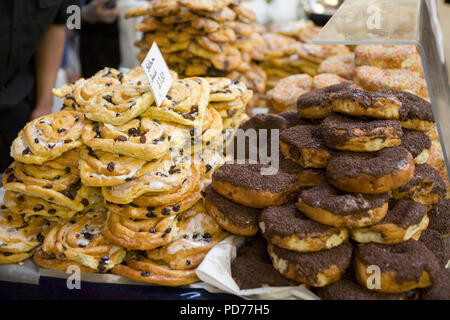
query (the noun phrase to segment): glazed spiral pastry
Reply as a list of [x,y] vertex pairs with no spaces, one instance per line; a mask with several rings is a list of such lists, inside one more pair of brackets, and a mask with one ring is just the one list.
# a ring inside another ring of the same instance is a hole
[[104,272],[112,268],[117,264],[121,262],[125,256],[125,250],[117,246],[106,240],[101,231],[105,225],[107,218],[107,213],[104,211],[91,211],[80,215],[64,223],[54,225],[47,232],[41,249],[48,254],[52,254],[58,259],[68,261],[73,261],[82,265],[100,272]]
[[63,111],[41,117],[30,122],[20,131],[18,136],[13,142],[11,148],[11,156],[18,161],[25,163],[36,164],[41,164],[47,161],[57,158],[67,151],[77,148],[82,145],[81,136],[82,130],[86,122],[82,114],[77,112]]
[[25,164],[18,162],[14,162],[5,172],[3,179],[3,184],[6,191],[11,191],[34,197],[37,197],[54,204],[65,207],[76,212],[83,211],[93,201],[98,201],[98,190],[88,187],[82,185],[79,176],[69,171],[56,169],[44,166]]
[[0,264],[8,264],[22,261],[33,255],[35,249],[42,243],[42,236],[40,233],[44,227],[48,222],[42,217],[34,217],[25,222],[23,215],[18,215],[11,212],[3,205],[1,205],[0,212]]
[[125,155],[139,159],[149,161],[160,158],[168,152],[170,147],[180,147],[185,143],[188,130],[180,130],[180,128],[171,124],[158,122],[148,117],[134,119],[121,126],[114,126],[109,124],[101,123],[89,122],[83,130],[82,137],[84,143],[94,150],[100,150],[112,153]]

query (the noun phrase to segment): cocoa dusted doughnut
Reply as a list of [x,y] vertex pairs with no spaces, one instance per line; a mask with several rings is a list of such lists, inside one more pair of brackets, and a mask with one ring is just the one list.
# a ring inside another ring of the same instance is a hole
[[311,91],[300,96],[297,101],[297,109],[298,113],[302,118],[313,119],[322,119],[327,117],[332,113],[330,99],[333,96],[337,93],[349,87],[351,85],[347,83],[342,83],[334,85]]
[[268,246],[268,252],[273,264],[274,268],[278,270],[284,277],[315,287],[323,287],[339,280],[341,276],[349,266],[351,262],[352,252],[352,245],[347,241],[340,245],[331,249],[314,252],[306,252],[302,253],[288,250],[281,248],[269,243]]
[[440,268],[438,260],[428,248],[422,242],[414,240],[408,240],[408,241],[393,245],[388,245],[372,243],[359,245],[355,251],[355,258],[354,262],[355,276],[358,282],[365,287],[370,281],[369,277],[373,274],[368,267],[371,266],[376,266],[380,268],[380,288],[374,288],[374,291],[392,293],[405,292],[413,289],[429,287],[434,277],[438,273]]
[[406,241],[410,239],[418,240],[423,230],[427,228],[429,221],[426,207],[422,204],[409,199],[405,199],[401,200],[391,200],[389,204],[389,208],[385,217],[376,224],[363,228],[357,228],[350,230],[351,238],[357,242],[364,243],[372,242],[386,244],[394,244]]
[[227,163],[214,172],[212,176],[212,186],[217,193],[232,201],[248,207],[257,208],[262,208],[274,205],[280,205],[287,202],[294,196],[298,189],[297,177],[279,170],[274,174],[261,175],[262,169],[269,169],[269,165],[253,164],[246,162],[244,164],[232,163]]
[[428,213],[430,221],[429,228],[434,230],[446,237],[450,237],[450,199],[446,199],[444,198],[438,203],[434,206],[432,210]]
[[448,268],[450,265],[450,239],[442,235],[438,232],[431,229],[428,229],[423,231],[420,237],[420,241],[424,243],[427,247],[436,257],[440,262],[441,267]]
[[258,288],[269,286],[277,287],[282,286],[296,286],[300,285],[296,282],[283,277],[273,266],[268,254],[265,240],[261,237],[255,237],[249,242],[240,247],[237,251],[236,257],[231,264],[231,273],[233,278],[236,282],[241,290],[247,289]]
[[333,149],[353,151],[361,152],[366,151],[377,151],[387,147],[397,146],[401,144],[401,138],[403,134],[400,122],[395,120],[364,120],[337,115],[331,115],[321,123],[320,127],[323,140],[328,147]]
[[350,192],[372,194],[383,193],[397,188],[407,183],[413,177],[415,165],[411,154],[404,148],[400,146],[397,147],[387,148],[374,152],[343,152],[333,155],[328,163],[327,170],[328,181],[339,189]]
[[413,157],[416,164],[422,164],[426,163],[429,157],[431,146],[431,141],[427,134],[423,132],[407,129],[403,129],[403,135],[401,139],[401,145],[411,153]]
[[356,193],[346,193],[336,189],[326,182],[317,186],[302,190],[299,195],[297,203],[297,208],[311,219],[320,223],[337,227],[362,227],[374,224],[383,219],[387,212],[389,195],[385,193],[375,195],[371,195]]
[[305,168],[325,168],[330,157],[331,153],[322,140],[319,126],[311,125],[300,125],[283,130],[280,135],[280,149],[284,157],[298,163]]
[[297,176],[298,182],[300,188],[318,185],[319,184],[326,180],[326,170],[322,169],[310,168],[304,168],[299,164],[291,160],[284,158],[281,153],[279,160],[279,169],[284,172]]
[[434,127],[435,120],[434,119],[431,103],[424,99],[412,93],[406,91],[402,91],[391,89],[383,89],[378,90],[381,92],[395,95],[400,101],[403,105],[407,106],[408,110],[407,114],[400,119],[403,127],[409,129],[423,131],[427,131]]
[[259,224],[262,234],[267,241],[281,248],[298,252],[311,252],[329,249],[340,245],[348,239],[348,233],[347,229],[327,226],[316,222],[309,219],[299,211],[294,203],[290,203],[282,206],[273,206],[264,209],[259,218]]
[[439,202],[446,194],[446,186],[443,180],[439,174],[434,168],[427,164],[415,165],[414,176],[408,182],[393,190],[392,197],[398,199],[409,198],[426,205],[430,210],[432,205]]
[[333,95],[331,105],[332,111],[352,116],[364,116],[383,119],[391,119],[395,120],[404,119],[407,115],[409,110],[408,105],[403,104],[400,100],[397,94],[395,94],[390,90],[368,91],[361,89],[356,86],[349,86]]
[[223,197],[219,194],[210,186],[208,186],[205,192],[204,201],[204,205],[208,213],[215,218],[215,219],[220,226],[230,233],[242,236],[255,236],[259,230],[258,227],[258,217],[260,213],[259,209],[246,207],[233,202]]

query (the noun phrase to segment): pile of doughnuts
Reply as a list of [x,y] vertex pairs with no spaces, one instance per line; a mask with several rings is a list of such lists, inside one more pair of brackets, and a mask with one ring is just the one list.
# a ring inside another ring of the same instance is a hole
[[[141,62],[154,42],[157,43],[169,67],[174,70],[182,76],[190,77],[195,76],[224,76],[244,83],[256,93],[264,93],[266,77],[264,70],[258,66],[256,62],[264,58],[260,51],[264,44],[264,40],[261,35],[262,27],[254,23],[256,16],[251,10],[241,5],[239,0],[225,0],[203,1],[195,0],[181,1],[153,0],[146,6],[133,8],[126,13],[125,17],[144,17],[136,26],[137,31],[143,32],[143,37],[134,44],[141,50],[137,57]],[[257,103],[254,99],[251,103]],[[253,98],[257,100],[257,95]]]
[[[239,250],[236,258],[232,263],[232,276],[243,289],[262,285],[287,286],[293,282],[311,287],[323,299],[388,299],[431,298],[448,299],[448,283],[440,279],[448,279],[449,251],[448,230],[438,222],[448,218],[448,203],[444,182],[435,169],[426,163],[431,143],[425,131],[433,127],[433,121],[430,102],[408,92],[389,89],[367,91],[348,82],[310,91],[299,97],[297,102],[298,112],[254,116],[240,127],[244,129],[279,129],[280,144],[279,170],[276,174],[264,175],[260,169],[267,166],[260,163],[252,163],[249,159],[226,164],[213,174],[213,182],[206,192],[205,206],[223,228],[233,234],[257,237],[260,231],[265,240],[254,240]],[[254,250],[254,264],[250,270],[265,270],[261,277],[254,272],[252,282],[243,267],[250,264],[249,250]],[[272,267],[268,267],[267,255],[256,249],[264,246],[265,241]],[[273,275],[273,268],[290,282],[286,282]],[[372,270],[379,272],[378,282],[373,283]],[[418,113],[429,114],[425,117],[417,117]],[[263,242],[258,247],[254,241]]]
[[32,256],[35,263],[41,267],[65,271],[71,265],[77,266],[84,272],[109,272],[141,281],[172,286],[184,285],[198,280],[194,271],[212,247],[229,235],[204,208],[202,201],[202,192],[210,182],[212,174],[224,162],[223,145],[246,118],[245,109],[253,93],[242,83],[225,78],[206,78],[196,77],[181,79],[172,71],[173,83],[162,104],[157,106],[143,70],[139,67],[125,73],[109,68],[100,71],[91,78],[82,79],[54,90],[54,94],[64,100],[62,111],[39,118],[28,123],[12,144],[11,153],[15,160],[3,175],[3,185],[6,191],[0,213],[0,263],[15,263]]

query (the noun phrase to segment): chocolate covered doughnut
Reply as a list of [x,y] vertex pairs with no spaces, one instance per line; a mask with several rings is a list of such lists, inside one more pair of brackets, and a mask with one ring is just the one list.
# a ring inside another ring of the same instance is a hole
[[280,149],[285,158],[289,159],[298,163],[305,168],[325,168],[331,155],[330,151],[326,146],[322,140],[319,126],[311,125],[300,125],[283,130],[280,135]]
[[258,288],[266,286],[271,286],[275,287],[284,286],[298,286],[297,282],[285,278],[273,267],[266,248],[266,243],[262,237],[256,237],[249,242],[238,249],[236,258],[231,262],[231,273],[233,278],[236,282],[241,290],[247,289]]
[[450,239],[442,235],[438,232],[431,229],[426,229],[428,230],[423,231],[420,237],[420,241],[424,243],[427,247],[436,257],[439,260],[441,267],[448,268],[450,265]]
[[373,242],[385,244],[394,244],[406,241],[410,239],[418,240],[423,230],[427,228],[429,220],[426,207],[422,204],[409,199],[402,200],[392,200],[389,204],[389,208],[387,213],[383,219],[376,224],[363,228],[357,228],[350,230],[350,234],[353,239],[358,242],[363,243]]
[[410,152],[413,157],[416,164],[421,164],[426,163],[429,157],[430,150],[431,146],[431,141],[427,134],[423,132],[407,129],[403,129],[403,135],[401,139],[401,145]]
[[352,253],[352,245],[347,241],[340,245],[331,249],[314,252],[306,252],[302,253],[288,250],[281,248],[269,243],[268,246],[268,251],[272,261],[274,268],[278,270],[284,277],[315,287],[322,287],[337,281],[341,278],[342,275],[350,264]]
[[430,209],[432,205],[439,202],[446,194],[446,187],[444,181],[436,170],[428,164],[415,165],[414,176],[408,182],[393,190],[392,197],[399,199],[408,198],[424,204]]
[[328,163],[327,170],[327,175],[330,183],[339,189],[350,192],[356,192],[372,194],[383,193],[397,188],[407,183],[413,177],[415,165],[411,154],[404,148],[400,146],[397,147],[387,148],[374,152],[356,153],[348,152],[344,152],[333,155]]
[[317,186],[307,189],[302,190],[299,195],[297,205],[298,209],[311,219],[320,223],[337,227],[345,226],[348,227],[362,227],[374,224],[381,220],[385,216],[388,209],[388,203],[389,195],[385,193],[374,195],[366,195],[358,193],[352,194],[343,192],[336,189],[326,182]]
[[440,281],[435,282],[429,287],[421,290],[420,294],[420,298],[424,300],[450,300],[450,269],[441,269],[438,273],[436,277]]
[[288,159],[285,159],[282,153],[279,158],[279,170],[283,171],[289,174],[295,175],[298,179],[298,183],[300,188],[318,185],[319,184],[326,180],[326,170],[322,169],[310,168],[305,168],[293,161]]
[[450,200],[444,198],[438,203],[434,206],[432,210],[428,213],[430,221],[429,228],[434,230],[438,232],[444,236],[449,237],[450,233]]
[[261,175],[262,169],[269,169],[269,166],[260,164],[251,164],[247,162],[243,164],[227,163],[214,172],[212,179],[212,186],[216,192],[226,198],[242,205],[254,208],[262,208],[274,205],[280,205],[290,200],[295,194],[299,187],[297,181],[297,177],[279,170],[274,174]]
[[390,293],[405,292],[417,288],[424,288],[430,286],[434,277],[438,273],[440,268],[438,260],[433,254],[422,242],[414,240],[411,240],[393,245],[388,245],[372,243],[359,245],[355,251],[355,258],[354,263],[356,280],[362,285],[366,287],[370,281],[369,277],[374,273],[367,267],[372,266],[378,266],[381,272],[380,277],[380,287],[373,289],[379,292],[386,292]]
[[313,119],[322,119],[328,117],[332,112],[331,107],[331,103],[330,98],[342,90],[347,88],[351,85],[347,83],[343,83],[334,85],[311,91],[300,96],[297,101],[297,110],[299,115],[304,118]]
[[269,242],[279,247],[289,250],[300,252],[311,252],[329,249],[340,245],[349,238],[347,229],[327,226],[310,220],[297,209],[295,203],[290,203],[282,206],[275,206],[269,207],[263,210],[259,218],[259,225],[265,239]]
[[244,236],[252,236],[257,234],[258,230],[258,217],[260,213],[260,210],[243,206],[233,202],[223,197],[219,194],[210,186],[208,186],[204,198],[204,205],[208,213],[215,218],[218,224],[227,231],[233,234]]
[[401,144],[401,138],[403,134],[400,122],[395,120],[363,120],[337,115],[331,115],[321,123],[320,127],[323,140],[328,147],[333,149],[353,151],[377,151],[387,147],[397,146]]
[[370,91],[362,90],[355,86],[351,86],[334,94],[332,98],[331,107],[333,112],[341,113],[353,116],[365,116],[383,119],[392,119],[396,120],[405,118],[409,110],[408,106],[402,103],[397,95],[388,90]]
[[420,97],[416,95],[406,91],[401,91],[390,89],[381,89],[380,91],[389,93],[393,94],[400,100],[402,104],[408,107],[407,115],[401,118],[401,123],[404,128],[415,130],[423,131],[427,131],[433,128],[435,122],[433,114],[432,107],[431,103]]

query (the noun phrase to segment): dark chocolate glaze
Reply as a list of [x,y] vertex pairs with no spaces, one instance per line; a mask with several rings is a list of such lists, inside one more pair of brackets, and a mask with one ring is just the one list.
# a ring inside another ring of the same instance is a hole
[[384,89],[376,91],[367,91],[354,86],[351,86],[335,94],[334,94],[333,98],[337,100],[339,99],[344,100],[350,100],[358,103],[360,107],[367,109],[367,108],[372,107],[376,104],[380,103],[380,99],[384,100],[389,99],[393,103],[399,106],[399,113],[400,119],[404,119],[407,117],[409,110],[408,104],[402,103],[398,96],[398,92],[394,92],[388,89],[386,90]]
[[440,268],[439,262],[432,252],[420,241],[412,240],[393,245],[387,245],[374,243],[360,244],[355,251],[355,255],[360,261],[366,265],[377,265],[383,272],[396,271],[395,277],[398,282],[413,281],[418,281],[424,270],[428,272],[432,280],[437,274]]
[[231,270],[232,276],[240,285],[240,289],[245,289],[258,288],[264,286],[298,286],[297,282],[284,278],[273,266],[267,252],[265,240],[261,237],[255,237],[248,243],[244,245],[237,250],[237,255],[231,264]]
[[297,265],[302,275],[312,282],[316,281],[318,273],[323,271],[334,265],[338,267],[341,272],[343,272],[349,267],[351,260],[353,247],[350,242],[347,241],[340,245],[331,249],[314,252],[309,252],[301,253],[288,250],[275,246],[273,246],[273,252],[280,258],[291,264]]
[[367,215],[367,211],[376,208],[382,207],[389,199],[388,193],[376,194],[377,195],[360,194],[346,193],[335,188],[326,182],[325,182],[317,186],[302,190],[299,196],[306,205],[316,208],[321,208],[331,212],[336,215],[340,215],[363,214]]
[[433,208],[428,214],[430,221],[429,228],[434,230],[438,232],[443,235],[446,235],[450,233],[450,199],[443,198],[440,202],[436,204]]
[[341,83],[343,84],[338,84],[318,89],[311,91],[302,95],[298,98],[297,103],[298,109],[305,109],[310,107],[319,106],[328,106],[330,103],[330,97],[351,85],[347,83]]
[[263,235],[269,242],[274,236],[285,237],[289,237],[293,235],[300,239],[304,239],[310,237],[314,237],[323,234],[331,236],[332,233],[339,233],[340,229],[335,228],[318,223],[309,219],[299,211],[294,203],[289,203],[282,206],[273,206],[264,209],[259,217],[259,221],[263,222],[265,226],[265,231]]
[[430,251],[434,252],[433,253],[440,262],[441,267],[445,267],[450,259],[450,237],[445,237],[436,231],[430,229],[426,229],[421,234],[420,241],[424,243]]
[[346,178],[355,178],[361,174],[365,174],[380,178],[386,175],[394,174],[399,170],[403,169],[409,166],[412,156],[404,147],[399,146],[397,147],[386,148],[375,152],[340,152],[333,155],[328,162],[327,171],[328,176],[333,179]]
[[261,169],[262,167],[270,167],[259,164],[249,164],[247,161],[245,164],[231,163],[227,163],[214,172],[212,177],[213,181],[218,180],[230,183],[234,186],[245,187],[243,188],[273,192],[281,192],[295,189],[297,185],[297,177],[279,170],[276,174],[270,175],[260,175]]
[[288,144],[298,150],[306,148],[319,149],[327,149],[321,137],[320,127],[315,125],[302,125],[289,128],[282,131],[280,135],[280,141]]
[[410,195],[413,196],[416,191],[423,192],[422,188],[417,188],[417,186],[427,187],[432,184],[432,192],[439,194],[442,198],[446,192],[446,187],[444,182],[438,172],[434,168],[427,164],[422,164],[417,166],[416,164],[413,178],[407,183],[402,186],[398,189],[401,192],[410,191]]
[[395,120],[364,120],[338,115],[331,115],[322,122],[320,126],[322,137],[326,145],[331,148],[344,145],[348,141],[353,138],[361,136],[360,132],[362,131],[366,137],[369,137],[387,139],[386,129],[392,128],[393,132],[391,133],[394,137],[401,138],[403,134],[400,122]]
[[421,131],[410,130],[408,129],[403,129],[403,135],[401,139],[401,145],[411,153],[414,158],[418,156],[423,150],[431,148],[431,141],[427,135],[427,134]]
[[206,190],[205,199],[211,202],[220,212],[223,216],[232,222],[236,226],[244,228],[248,226],[258,226],[258,217],[260,213],[260,209],[251,208],[237,204],[223,197],[219,194],[209,185]]
[[378,224],[386,224],[391,223],[399,227],[403,228],[407,228],[410,226],[419,224],[427,213],[427,208],[422,204],[413,200],[409,199],[403,199],[399,200],[391,199],[389,203],[389,209],[386,215]]

